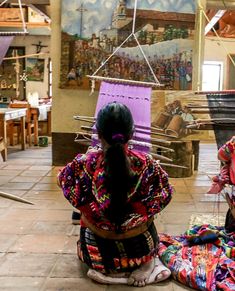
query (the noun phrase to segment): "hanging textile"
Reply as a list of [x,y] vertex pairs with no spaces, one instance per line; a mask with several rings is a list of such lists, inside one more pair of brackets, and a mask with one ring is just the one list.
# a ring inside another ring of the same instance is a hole
[[[131,85],[119,83],[113,83],[102,81],[100,88],[95,114],[96,118],[100,109],[108,103],[116,101],[125,105],[129,108],[132,114],[136,128],[135,133],[133,139],[145,142],[150,143],[150,136],[151,116],[150,112],[151,91],[152,91],[151,87],[148,87],[136,85]],[[134,148],[141,151],[147,152],[149,151],[149,147],[145,145],[133,145]],[[93,141],[96,145],[97,140]]]
[[5,56],[12,41],[14,37],[15,36],[0,36],[0,44],[1,42],[0,49],[0,66],[2,62],[2,61]]
[[[232,93],[226,93],[206,94],[207,98],[210,112],[210,115],[211,119],[216,118],[235,118],[235,94],[234,92]],[[220,126],[215,124],[213,126],[216,140],[218,149],[229,140],[230,140],[233,135],[234,137],[234,132],[235,128],[231,127],[224,128]]]

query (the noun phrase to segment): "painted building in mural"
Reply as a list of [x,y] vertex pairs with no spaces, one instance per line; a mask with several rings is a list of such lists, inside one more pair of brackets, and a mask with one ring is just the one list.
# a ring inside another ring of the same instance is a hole
[[[195,17],[194,13],[186,13],[166,11],[160,11],[152,9],[145,9],[142,2],[142,8],[137,7],[135,26],[135,34],[151,65],[160,83],[164,85],[166,89],[175,90],[186,90],[191,89],[192,79],[192,55],[193,41]],[[134,8],[129,6],[127,1],[121,0],[117,2],[109,16],[110,20],[106,22],[105,27],[100,27],[100,29],[91,29],[87,34],[87,27],[85,21],[85,15],[91,13],[93,7],[88,8],[81,6],[77,9],[80,14],[80,30],[73,34],[63,28],[62,37],[62,49],[65,53],[61,63],[63,70],[61,74],[61,87],[74,88],[80,88],[89,89],[89,83],[85,75],[91,75],[110,54],[132,33]],[[137,81],[153,81],[151,73],[138,47],[134,37],[130,37],[126,43],[110,60],[99,73],[99,75],[110,77],[136,80]]]

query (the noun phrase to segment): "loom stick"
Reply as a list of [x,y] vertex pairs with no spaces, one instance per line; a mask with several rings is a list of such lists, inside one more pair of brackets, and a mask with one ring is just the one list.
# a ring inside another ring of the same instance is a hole
[[178,165],[165,163],[160,162],[160,165],[163,166],[172,167],[177,168],[188,169],[188,167]]
[[154,158],[164,162],[173,162],[173,160],[169,158],[162,155],[157,154],[152,152],[149,153],[152,155],[153,159]]
[[[208,100],[205,96],[205,99],[199,99],[193,100],[195,99],[190,99],[191,102],[211,102],[209,101],[214,102],[234,102],[234,99],[225,99],[227,98],[223,99],[216,99],[208,98]],[[193,105],[190,103],[188,104],[186,105]]]
[[[173,138],[171,137],[175,138],[176,137],[166,134],[162,133],[154,132],[153,131],[149,132],[136,128],[135,131],[135,132],[140,133],[146,134],[157,135],[168,137]],[[96,132],[96,130],[91,127],[87,126],[81,126],[81,130],[82,129],[89,131],[95,130]]]
[[138,81],[126,79],[120,79],[107,77],[92,75],[87,75],[87,77],[91,79],[98,80],[102,81],[102,80],[113,83],[130,84],[138,86],[154,87],[165,86],[164,84],[150,82]]
[[[96,120],[96,118],[95,117],[87,116],[82,116],[76,115],[78,116],[73,116],[74,119],[77,120],[86,122],[94,124]],[[141,125],[135,124],[135,128],[137,128],[149,130],[155,130],[164,131],[164,130],[153,126],[149,127]]]
[[190,122],[190,124],[192,124],[202,122],[212,122],[210,121],[215,122],[220,122],[220,121],[224,122],[222,121],[227,122],[232,122],[234,121],[235,123],[235,118],[211,118],[207,119],[198,119]]
[[0,196],[4,198],[5,198],[19,202],[33,205],[35,204],[27,200],[12,194],[7,193],[0,191]]
[[[47,52],[42,52],[40,53],[30,54],[17,56],[13,57],[6,57],[2,59],[5,60],[11,60],[24,58],[35,57],[33,56],[39,57],[41,55],[47,55],[45,54],[49,55],[51,53]],[[0,32],[0,36],[1,34],[3,32]]]
[[[161,143],[169,145],[172,143],[169,141],[160,139],[152,138],[151,137],[151,142],[157,143]],[[79,131],[77,131],[76,134],[78,135],[87,136],[85,135],[89,136],[89,138],[95,137],[94,136],[95,134],[85,132]],[[146,140],[147,142],[150,140],[146,139],[143,138],[143,140]],[[135,140],[139,141],[136,139],[135,139]],[[97,137],[96,139],[98,139]]]
[[[144,142],[139,141],[134,143],[133,141],[135,140],[132,140],[132,144],[136,144],[141,145],[148,147],[151,147],[160,148],[170,152],[174,152],[174,150],[173,149],[158,145],[154,145],[150,143]],[[81,126],[81,129],[88,130],[86,131],[91,131],[92,129],[92,127],[86,126]]]
[[[162,155],[157,154],[152,152],[149,153],[154,157],[152,158],[155,158],[161,161],[166,162],[172,162],[173,160],[169,158]],[[85,143],[89,141],[83,139],[79,140],[80,139],[75,139],[75,142],[77,142],[83,145],[88,145]],[[142,143],[136,142],[134,143],[130,143],[132,144],[141,145],[145,145],[145,143]]]
[[193,93],[196,95],[200,95],[200,94],[213,96],[216,95],[224,94],[231,95],[235,94],[235,90],[231,90],[233,89],[229,90],[215,91],[197,91]]
[[[169,152],[174,152],[174,149],[168,148],[161,145],[157,145],[145,142],[138,141],[134,140],[130,140],[129,143],[129,145],[136,145],[145,146],[151,148],[157,148],[162,149]],[[91,137],[88,141],[88,137],[87,139],[82,139],[81,137],[81,139],[76,137],[74,141],[79,143],[83,145],[89,145],[92,140],[91,141]]]
[[230,109],[225,109],[221,108],[215,109],[215,108],[213,109],[191,109],[191,111],[192,113],[203,114],[217,113],[218,114],[231,113],[235,113],[235,108],[234,110]]
[[218,109],[235,109],[235,106],[218,105],[217,105],[187,105],[188,108],[192,109],[196,108],[194,109],[213,109],[211,110]]

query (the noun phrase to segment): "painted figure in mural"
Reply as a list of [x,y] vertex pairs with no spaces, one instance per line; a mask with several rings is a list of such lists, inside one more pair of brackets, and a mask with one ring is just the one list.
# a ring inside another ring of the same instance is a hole
[[191,110],[188,106],[184,105],[182,109],[181,116],[183,120],[183,126],[182,130],[185,135],[187,135],[191,133],[192,133],[192,129],[187,128],[186,126],[195,119],[191,112]]
[[152,157],[148,154],[129,149],[127,144],[133,135],[134,127],[133,119],[130,111],[125,105],[116,102],[108,104],[100,110],[97,117],[96,126],[98,134],[102,147],[91,148],[84,154],[78,154],[71,163],[64,167],[58,175],[58,182],[63,191],[65,198],[76,208],[81,212],[81,222],[80,239],[78,243],[78,256],[90,268],[87,275],[91,278],[101,283],[115,283],[118,279],[127,284],[141,287],[151,283],[162,281],[170,276],[170,270],[165,267],[158,258],[158,245],[159,241],[154,222],[154,215],[160,212],[170,202],[172,195],[172,188],[168,180],[168,175]]
[[216,194],[221,192],[225,194],[229,207],[226,217],[225,225],[225,229],[228,233],[235,231],[235,135],[218,150],[218,158],[222,163],[222,167],[221,167],[219,175],[212,177],[213,182],[210,188],[207,193],[210,194]]
[[186,76],[187,74],[186,69],[183,62],[181,61],[178,68],[179,84],[179,89],[182,90],[186,90],[187,88],[187,81]]
[[186,123],[193,121],[195,119],[191,112],[190,108],[187,106],[183,106],[182,113],[181,111],[181,116],[185,122],[188,122]]

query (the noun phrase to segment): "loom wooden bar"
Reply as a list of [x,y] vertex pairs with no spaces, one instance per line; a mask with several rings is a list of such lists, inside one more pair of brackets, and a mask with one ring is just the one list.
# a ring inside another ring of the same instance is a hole
[[19,202],[33,205],[35,204],[30,201],[22,198],[15,195],[0,191],[0,196],[4,198],[5,198]]

